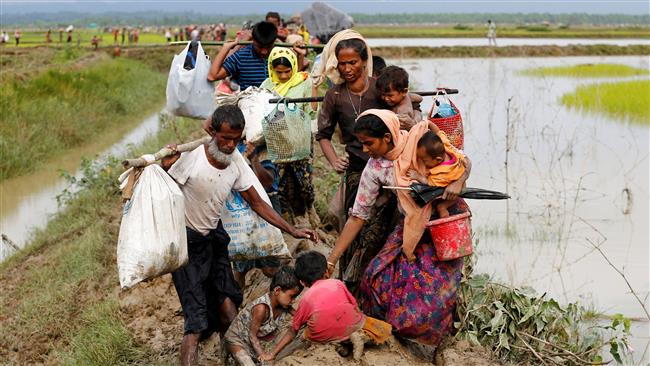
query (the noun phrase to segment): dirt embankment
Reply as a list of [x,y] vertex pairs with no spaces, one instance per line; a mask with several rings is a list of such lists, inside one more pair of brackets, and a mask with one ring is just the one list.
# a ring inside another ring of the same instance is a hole
[[634,55],[650,55],[650,46],[646,45],[631,45],[627,46],[607,45],[580,45],[558,46],[547,45],[549,46],[510,46],[500,47],[478,46],[423,47],[373,47],[373,54],[387,58],[446,58],[469,57],[473,58],[496,57],[554,57],[577,56],[611,56]]
[[[179,346],[183,330],[183,322],[182,311],[170,275],[167,275],[147,283],[143,283],[128,291],[121,292],[116,288],[120,301],[121,315],[127,327],[134,335],[137,341],[157,354],[160,362],[175,362],[179,356]],[[483,349],[470,346],[465,342],[446,341],[437,353],[430,350],[418,350],[393,340],[389,344],[375,347],[367,347],[360,364],[377,366],[406,364],[413,365],[464,366],[468,365],[483,366],[499,364],[492,360],[488,352]],[[274,364],[285,366],[312,365],[359,365],[349,357],[341,357],[333,344],[322,345],[314,344],[305,349],[301,349]],[[319,230],[322,242],[316,245],[306,240],[297,240],[285,235],[285,240],[294,256],[306,250],[317,250],[327,254],[333,245],[335,237],[329,233]],[[262,295],[267,289],[271,281],[258,270],[252,270],[247,276],[244,304]],[[216,334],[201,344],[200,365],[221,365],[219,340]]]

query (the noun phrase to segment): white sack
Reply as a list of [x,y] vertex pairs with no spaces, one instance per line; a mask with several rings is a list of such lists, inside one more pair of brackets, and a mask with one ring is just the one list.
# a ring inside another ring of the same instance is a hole
[[[141,281],[172,272],[186,264],[188,260],[184,210],[184,196],[175,182],[159,165],[154,164],[145,167],[134,189],[132,197],[124,206],[117,247],[117,260],[120,284],[123,289],[131,287]],[[120,181],[125,181],[128,176],[128,171],[120,176]]]
[[170,69],[166,90],[167,102],[167,110],[177,116],[188,117],[198,119],[205,119],[211,116],[215,108],[214,99],[214,87],[212,83],[207,81],[208,72],[211,66],[211,62],[205,53],[199,41],[195,67],[191,70],[185,70],[183,66],[189,49],[190,42],[180,54],[174,56]]
[[218,106],[225,105],[231,105],[237,103],[244,116],[245,120],[244,137],[246,141],[254,144],[258,144],[262,142],[264,137],[262,123],[263,118],[273,112],[275,108],[275,104],[268,103],[269,99],[279,98],[280,96],[268,90],[252,86],[240,92],[232,94],[226,94],[220,93],[215,97],[215,101]]
[[[222,223],[231,240],[228,246],[230,259],[236,261],[249,260],[274,256],[285,258],[292,258],[280,230],[267,222],[251,209],[249,204],[244,200],[239,192],[233,190],[225,202],[221,217]],[[271,206],[270,200],[260,182],[256,180],[253,186],[262,199]]]

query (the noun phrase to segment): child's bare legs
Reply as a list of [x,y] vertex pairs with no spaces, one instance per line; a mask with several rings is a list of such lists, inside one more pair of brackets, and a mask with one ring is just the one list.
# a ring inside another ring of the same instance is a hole
[[251,355],[246,352],[242,347],[235,345],[227,344],[226,347],[229,353],[231,353],[238,365],[243,366],[255,366],[255,363]]
[[448,209],[456,202],[453,200],[444,200],[442,201],[436,205],[436,210],[438,214],[439,218],[445,218],[450,216]]
[[366,343],[372,343],[372,341],[363,329],[359,329],[350,335],[350,340],[352,344],[353,348],[353,358],[355,361],[359,361],[363,355],[364,347]]

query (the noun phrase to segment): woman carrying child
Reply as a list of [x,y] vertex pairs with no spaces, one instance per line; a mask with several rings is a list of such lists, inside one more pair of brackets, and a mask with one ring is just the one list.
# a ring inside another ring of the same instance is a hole
[[[312,160],[310,156],[309,158],[291,162],[276,164],[279,171],[279,193],[282,210],[292,220],[297,216],[303,216],[311,210],[315,197],[312,181]],[[283,47],[274,47],[268,58],[268,71],[269,77],[259,87],[273,91],[286,98],[302,98],[312,96],[312,83],[306,72],[300,72],[298,68],[298,58],[294,52],[306,53],[305,49],[294,46],[293,50]],[[299,105],[305,113],[311,116],[315,114],[309,103],[303,103]]]
[[[436,261],[434,248],[430,237],[423,226],[431,217],[431,205],[420,208],[406,191],[398,191],[400,213],[404,215],[386,241],[384,247],[370,262],[368,266],[361,269],[365,271],[360,287],[362,310],[368,315],[385,320],[392,325],[397,335],[413,339],[424,344],[436,345],[451,327],[463,260]],[[371,157],[361,177],[359,188],[351,215],[328,258],[330,274],[342,254],[350,245],[366,220],[375,219],[371,213],[383,186],[407,186],[412,182],[407,172],[414,168],[419,174],[426,175],[427,170],[423,163],[417,159],[417,143],[429,129],[429,124],[423,121],[417,124],[408,132],[399,130],[400,123],[396,114],[386,110],[369,110],[362,114],[353,128],[364,149]],[[470,170],[470,164],[467,160],[467,168],[460,178],[447,186],[442,198],[456,201]],[[461,199],[449,210],[455,213],[468,209]]]
[[[354,132],[355,121],[364,111],[371,109],[386,108],[375,85],[376,79],[372,77],[372,53],[361,35],[353,30],[346,30],[338,33],[329,41],[324,50],[320,66],[312,74],[316,79],[315,84],[319,85],[327,78],[335,85],[327,91],[319,112],[316,137],[327,160],[338,173],[344,173],[345,194],[343,208],[346,216],[354,203],[361,176],[369,157]],[[350,240],[354,244],[341,255],[340,276],[352,293],[356,293],[365,265],[380,249],[389,232],[396,207],[396,199],[392,196],[385,196],[377,206],[377,220],[368,222],[363,231],[359,228]],[[338,124],[341,133],[342,141],[345,146],[345,155],[338,156],[331,141]],[[359,240],[353,240],[360,233]]]

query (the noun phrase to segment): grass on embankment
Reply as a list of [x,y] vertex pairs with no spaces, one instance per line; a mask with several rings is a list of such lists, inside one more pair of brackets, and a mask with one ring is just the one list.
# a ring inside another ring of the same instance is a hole
[[[90,174],[80,183],[82,189],[75,198],[68,201],[68,206],[51,220],[45,229],[36,233],[34,240],[24,249],[0,265],[0,286],[3,290],[0,299],[0,320],[3,330],[0,334],[0,359],[9,364],[31,364],[36,363],[89,365],[155,364],[154,355],[135,343],[132,335],[120,319],[117,294],[118,278],[116,271],[116,246],[121,210],[121,200],[115,179],[122,170],[118,162],[114,160],[105,168]],[[155,151],[171,141],[188,141],[190,133],[198,131],[197,121],[183,119],[173,128],[167,128],[149,140],[132,155]]]
[[58,70],[52,69],[24,82],[13,80],[3,83],[0,89],[0,154],[3,158],[0,162],[0,180],[27,173],[37,168],[39,163],[67,149],[82,145],[103,132],[129,121],[142,118],[157,109],[164,98],[166,77],[154,71],[137,61],[125,59],[109,59],[103,58],[80,70]]
[[521,72],[522,75],[546,77],[565,77],[586,78],[609,77],[629,77],[634,76],[649,75],[650,71],[636,68],[625,65],[615,64],[581,64],[579,65],[551,67],[544,67],[525,70]]
[[562,103],[569,107],[593,113],[599,113],[607,115],[620,120],[628,120],[631,122],[650,126],[650,105],[648,102],[650,99],[650,80],[635,80],[622,82],[593,84],[579,87],[575,92],[566,94],[562,96]]
[[[576,27],[535,25],[517,26],[498,24],[497,33],[498,38],[646,38],[650,38],[650,27],[633,26],[629,27]],[[454,26],[442,25],[433,27],[429,25],[360,25],[353,28],[367,38],[486,38],[487,30],[486,24],[459,24]],[[100,40],[99,46],[108,46],[114,44],[114,38],[110,32],[103,32],[99,29],[92,29],[78,28],[74,30],[72,44],[76,45],[79,39],[79,43],[84,46],[90,46],[92,37],[97,36]],[[21,43],[20,47],[30,47],[47,44],[46,39],[46,29],[40,30],[29,30],[22,32]],[[167,42],[162,27],[159,32],[140,32],[139,44],[163,44]],[[63,42],[59,42],[58,30],[53,30],[51,46],[66,46],[67,34],[63,34]],[[240,25],[239,24],[228,27],[228,39],[234,39]],[[6,47],[14,47],[13,33],[10,33],[11,39]],[[122,44],[121,32],[117,39],[117,44]],[[129,45],[127,36],[123,45]]]
[[644,45],[631,45],[627,46],[605,45],[571,45],[567,46],[507,46],[503,47],[475,46],[426,47],[372,47],[373,55],[377,55],[385,58],[451,58],[476,57],[480,58],[489,57],[552,57],[575,56],[611,56],[634,55],[650,55],[650,46]]
[[[525,26],[504,26],[497,24],[497,38],[504,38],[650,38],[650,27],[566,27],[535,25]],[[452,27],[448,26],[398,26],[378,25],[374,26],[366,25],[356,26],[353,28],[367,38],[486,38],[487,30],[487,25],[464,25],[460,24]]]

